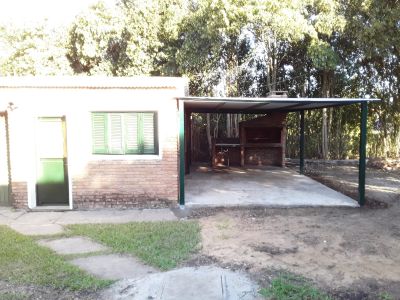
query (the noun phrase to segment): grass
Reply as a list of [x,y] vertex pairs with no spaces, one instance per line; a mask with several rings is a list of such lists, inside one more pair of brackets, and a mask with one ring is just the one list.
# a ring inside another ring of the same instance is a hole
[[25,295],[20,293],[11,293],[5,292],[7,293],[0,292],[0,299],[3,300],[24,300],[28,299],[28,296]]
[[382,292],[378,295],[378,299],[381,300],[394,300],[394,297],[390,294],[387,292]]
[[306,279],[302,277],[284,273],[280,275],[276,278],[272,280],[270,287],[261,289],[259,293],[267,299],[274,300],[332,300],[332,298],[327,295],[311,285]]
[[76,267],[68,263],[62,258],[49,249],[38,245],[35,240],[30,237],[22,235],[12,230],[5,226],[0,226],[0,279],[13,283],[20,284],[33,284],[73,290],[95,290],[103,288],[111,284],[111,281],[98,279],[82,271]]
[[72,235],[86,236],[110,247],[116,252],[133,254],[139,258],[145,263],[156,267],[162,270],[168,270],[173,268],[185,260],[193,253],[198,250],[200,239],[200,227],[198,223],[194,221],[169,221],[167,222],[146,222],[122,224],[93,224],[71,225],[67,226],[68,233]]

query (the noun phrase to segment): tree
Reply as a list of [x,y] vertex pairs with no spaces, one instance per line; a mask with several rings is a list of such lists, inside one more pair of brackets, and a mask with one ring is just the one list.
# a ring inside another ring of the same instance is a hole
[[106,7],[104,3],[100,2],[92,7],[86,12],[76,18],[69,32],[68,52],[67,56],[75,73],[85,73],[89,75],[98,74],[117,76],[148,74],[153,70],[153,58],[157,44],[157,26],[151,26],[157,23],[157,18],[154,19],[153,7],[141,1],[134,1],[135,3],[125,2],[120,5],[110,8]]
[[46,23],[34,26],[31,28],[24,28],[8,25],[0,26],[0,76],[25,75],[66,75],[71,74],[65,54],[65,47],[64,32],[62,28],[57,30],[49,28]]

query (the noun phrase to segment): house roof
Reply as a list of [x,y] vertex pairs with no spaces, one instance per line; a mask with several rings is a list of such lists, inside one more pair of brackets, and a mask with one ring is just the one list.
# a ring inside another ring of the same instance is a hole
[[279,97],[257,98],[233,97],[178,97],[178,99],[184,101],[186,109],[192,112],[213,113],[263,113],[271,111],[283,111],[288,112],[323,108],[348,105],[365,102],[371,102],[380,101],[380,99],[358,98],[295,98]]
[[11,88],[62,88],[97,89],[119,89],[168,88],[172,88],[187,89],[188,83],[188,79],[179,77],[168,77],[146,76],[118,77],[94,76],[14,76],[12,77],[0,77],[0,89]]

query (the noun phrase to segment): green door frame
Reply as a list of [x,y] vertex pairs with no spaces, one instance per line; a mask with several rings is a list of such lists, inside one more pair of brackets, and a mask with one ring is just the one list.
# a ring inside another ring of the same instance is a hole
[[[70,205],[70,185],[68,169],[67,141],[66,122],[66,116],[46,116],[44,117],[38,117],[37,122],[40,122],[54,120],[58,120],[61,124],[61,132],[57,133],[62,135],[62,157],[55,157],[51,156],[42,157],[39,155],[36,157],[37,163],[41,164],[46,163],[47,175],[44,179],[36,175],[35,188],[35,206],[48,205],[61,205],[65,206]],[[48,195],[52,193],[58,195],[53,198],[62,199],[64,201],[47,201]],[[58,177],[61,173],[63,177],[63,184],[59,184],[58,180],[54,183],[53,179]],[[61,193],[59,197],[59,192],[64,192],[64,194]],[[44,165],[40,166],[44,169]],[[41,181],[45,179],[45,183]],[[46,201],[42,200],[46,198]]]

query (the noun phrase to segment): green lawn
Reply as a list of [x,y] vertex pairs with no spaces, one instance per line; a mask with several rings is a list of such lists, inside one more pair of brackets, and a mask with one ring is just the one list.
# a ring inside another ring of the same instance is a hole
[[28,298],[29,297],[25,295],[20,293],[9,293],[1,292],[0,290],[0,299],[3,300],[27,300]]
[[34,239],[20,234],[12,230],[5,226],[0,226],[0,280],[4,280],[12,283],[23,284],[33,284],[73,290],[96,290],[108,286],[112,281],[101,280],[87,274],[76,267],[68,263],[61,257],[50,250],[37,244]]
[[80,236],[86,236],[110,247],[116,252],[133,254],[139,258],[145,263],[157,267],[162,270],[166,270],[174,268],[181,262],[188,258],[190,255],[198,250],[200,241],[200,227],[198,223],[193,221],[170,221],[166,222],[146,222],[122,224],[95,224],[73,225],[68,225],[69,235]]
[[311,285],[307,280],[302,277],[289,274],[283,273],[276,278],[272,280],[271,284],[268,288],[264,288],[260,290],[261,295],[263,295],[266,299],[277,300],[334,300],[327,295]]

